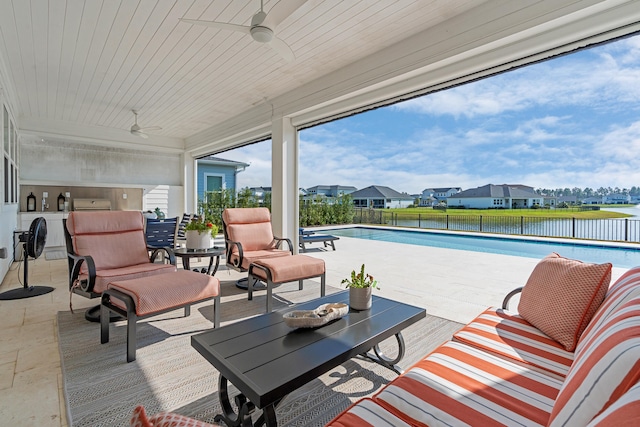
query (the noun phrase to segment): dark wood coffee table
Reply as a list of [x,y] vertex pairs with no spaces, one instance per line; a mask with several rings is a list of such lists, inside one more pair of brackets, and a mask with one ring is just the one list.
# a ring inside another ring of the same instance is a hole
[[[219,396],[224,414],[216,415],[216,421],[222,420],[229,426],[251,425],[250,416],[255,407],[262,409],[262,413],[255,425],[277,426],[275,408],[286,395],[348,360],[359,355],[399,372],[395,365],[404,355],[404,342],[400,331],[426,316],[425,309],[374,296],[371,309],[360,311],[352,310],[344,317],[316,329],[293,329],[285,324],[282,317],[283,313],[293,310],[309,310],[330,302],[343,302],[348,304],[348,292],[340,292],[281,311],[277,311],[248,319],[193,336],[191,340],[191,345],[220,372],[219,383]],[[399,347],[397,356],[392,360],[383,355],[378,348],[378,343],[395,335]],[[230,402],[227,386],[229,381],[242,393],[234,398],[239,411],[235,411]]]
[[[183,268],[186,270],[190,270],[190,258],[209,258],[209,264],[207,269],[201,272],[214,276],[220,264],[220,256],[224,254],[225,250],[221,247],[212,247],[214,248],[202,249],[192,249],[180,248],[174,249],[174,254],[182,259]],[[213,266],[214,258],[215,260],[215,266]]]

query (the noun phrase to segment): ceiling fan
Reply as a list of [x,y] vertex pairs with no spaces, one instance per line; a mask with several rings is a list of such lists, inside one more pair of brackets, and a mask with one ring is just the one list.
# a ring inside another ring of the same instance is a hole
[[220,29],[240,32],[251,35],[254,40],[260,43],[266,43],[288,62],[294,61],[295,57],[294,53],[287,43],[275,35],[274,29],[285,19],[301,6],[303,5],[306,0],[281,0],[270,10],[268,14],[264,12],[263,4],[263,0],[260,1],[260,10],[253,15],[250,26],[246,26],[222,22],[187,19],[180,18],[180,21],[188,23],[207,26]]
[[135,123],[131,126],[130,131],[131,134],[147,139],[148,135],[143,131],[154,130],[161,130],[162,128],[158,126],[146,127],[143,128],[139,126],[137,120],[138,114],[137,110],[133,109],[131,111],[133,112],[135,119]]

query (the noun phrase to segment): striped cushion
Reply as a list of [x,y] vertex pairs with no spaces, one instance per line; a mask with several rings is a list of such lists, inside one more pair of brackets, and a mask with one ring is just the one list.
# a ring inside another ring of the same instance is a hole
[[397,378],[374,397],[374,401],[411,424],[423,426],[460,425],[496,426],[500,425],[517,426],[546,425],[552,407],[561,384],[559,379],[461,343],[451,341],[441,346],[425,359],[419,362],[403,375]]
[[594,315],[592,320],[587,327],[580,339],[576,348],[576,352],[580,351],[584,343],[592,333],[593,330],[598,329],[605,320],[622,305],[633,298],[640,296],[640,267],[636,267],[624,273],[615,283],[611,285],[607,293],[603,302]]
[[600,264],[592,264],[565,258],[553,252],[537,264],[523,289],[518,308],[520,315],[543,332],[560,343],[567,351],[574,351],[579,338],[603,300],[610,284],[612,264],[608,263]]
[[366,398],[353,405],[329,423],[327,426],[332,427],[358,427],[375,426],[398,427],[409,427],[411,426],[397,417],[390,413],[370,399]]
[[453,338],[458,341],[508,358],[517,362],[546,370],[565,377],[574,358],[574,353],[565,350],[557,341],[552,339],[530,324],[519,315],[499,308],[488,308],[475,319],[456,333]]
[[576,353],[575,360],[559,393],[551,415],[550,426],[585,425],[601,412],[605,410],[635,384],[640,380],[640,297],[627,302],[612,313],[598,328],[593,330],[580,351]]
[[602,413],[589,423],[587,427],[628,427],[640,425],[640,383],[634,386],[619,399],[610,406]]

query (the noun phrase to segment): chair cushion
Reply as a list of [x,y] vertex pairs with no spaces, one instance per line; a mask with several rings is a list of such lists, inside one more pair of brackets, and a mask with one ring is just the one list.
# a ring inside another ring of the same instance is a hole
[[590,335],[593,330],[599,328],[604,321],[623,304],[632,299],[640,296],[640,267],[635,267],[624,273],[615,283],[611,285],[607,293],[603,302],[594,315],[591,321],[581,336],[576,347],[576,352],[580,351],[586,338]]
[[[275,244],[270,221],[269,223],[237,224],[227,225],[227,233],[228,239],[234,242],[239,242],[242,246],[243,251],[250,251],[268,249],[273,248]],[[237,248],[233,247],[233,251],[236,252]]]
[[412,427],[399,418],[390,413],[370,399],[366,398],[354,404],[326,425],[329,427],[351,427],[374,426]]
[[144,217],[142,213],[138,211],[74,211],[69,213],[66,224],[71,235],[102,234],[116,233],[128,231],[144,231]]
[[[302,255],[295,255],[287,257],[263,258],[254,261],[253,263],[259,265],[266,267],[271,273],[273,283],[283,283],[307,278],[320,276],[325,273],[325,264],[324,260]],[[266,280],[266,275],[264,271],[260,269],[252,269],[253,273],[262,279]]]
[[543,333],[520,316],[499,308],[489,308],[455,334],[452,338],[458,341],[507,358],[517,362],[540,368],[563,377],[566,375],[574,359],[574,353],[566,350],[557,342]]
[[271,216],[270,211],[266,208],[229,208],[224,210],[222,215],[226,228],[227,238],[232,241],[241,243],[243,251],[252,251],[273,248],[274,238],[271,223]]
[[549,426],[586,425],[595,417],[615,402],[640,380],[640,297],[627,302],[616,310],[597,328],[591,331],[580,351],[576,353],[574,362],[570,369],[558,395],[551,414]]
[[205,422],[170,412],[161,412],[149,418],[143,406],[137,406],[134,410],[130,423],[130,427],[216,427],[213,425]]
[[223,211],[223,219],[226,225],[235,224],[245,224],[261,222],[271,222],[271,215],[269,209],[262,207],[257,208],[228,208]]
[[[181,270],[176,272],[117,282],[110,283],[107,289],[115,289],[132,297],[136,306],[136,314],[140,316],[148,315],[175,307],[181,307],[189,303],[199,301],[219,295],[220,283],[218,279],[209,275],[185,270]],[[112,303],[124,309],[125,305],[118,298],[111,298]]]
[[[141,212],[135,211],[100,211],[96,212],[70,212],[66,224],[72,239],[74,253],[83,256],[92,256],[97,270],[117,268],[139,264],[149,263],[149,257],[146,245],[144,231],[144,218]],[[82,274],[88,272],[84,263],[81,269]]]
[[636,384],[619,399],[610,406],[606,410],[591,421],[587,427],[630,427],[640,425],[640,384]]
[[412,425],[442,426],[447,425],[504,426],[523,426],[546,425],[554,401],[562,383],[561,380],[462,343],[451,341],[441,346],[401,376],[397,378],[372,399],[389,411]]
[[[291,256],[291,252],[287,250],[273,249],[268,250],[261,250],[249,251],[243,252],[243,256],[242,265],[238,266],[244,270],[248,269],[250,264],[255,261],[259,259],[271,258],[278,257],[284,257]],[[235,265],[238,261],[238,256],[233,254],[232,254],[228,261]]]
[[605,297],[610,282],[612,265],[608,263],[600,264],[591,264],[565,258],[556,253],[552,253],[537,264],[523,289],[518,308],[519,314],[530,323],[558,342],[568,351],[574,351],[579,338]]
[[[144,277],[173,272],[177,270],[175,265],[167,264],[155,264],[147,262],[147,263],[112,269],[98,270],[96,273],[95,283],[93,292],[100,293],[107,289],[108,284],[112,282],[136,279]],[[85,274],[79,274],[79,280],[86,280],[89,276]]]

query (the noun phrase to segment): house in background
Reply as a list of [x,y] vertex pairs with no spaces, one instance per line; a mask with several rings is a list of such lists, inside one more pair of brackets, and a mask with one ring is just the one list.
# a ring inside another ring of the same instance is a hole
[[611,194],[604,196],[603,202],[606,204],[630,204],[631,202],[631,196],[623,194],[617,193],[613,193],[615,194]]
[[261,206],[264,204],[265,196],[267,193],[271,193],[272,189],[272,187],[250,187],[250,190],[252,195]]
[[536,206],[543,206],[545,197],[536,193],[533,188],[525,185],[509,185],[507,184],[499,185],[488,184],[484,186],[462,191],[447,199],[447,203],[449,207],[463,207],[469,209],[515,209],[530,208]]
[[404,193],[400,193],[388,187],[374,185],[356,191],[351,194],[353,201],[355,207],[372,208],[380,209],[383,208],[403,208],[413,205],[414,200],[411,195]]
[[558,198],[557,196],[557,201],[558,205],[564,203],[568,205],[576,205],[578,204],[578,200],[577,196],[559,196]]
[[603,204],[605,199],[601,196],[591,196],[593,197],[589,197],[582,200],[582,204],[589,205]]
[[316,196],[329,197],[335,198],[345,194],[350,194],[356,191],[358,189],[353,186],[329,185],[318,185],[306,189],[306,196],[312,198]]
[[447,198],[452,196],[462,191],[461,187],[445,187],[443,188],[430,188],[424,189],[420,197],[420,206],[433,206],[437,205],[441,202],[446,202]]
[[300,194],[302,196],[302,200],[309,201],[315,201],[319,200],[332,205],[337,199],[339,197],[345,194],[350,194],[356,191],[358,189],[353,186],[329,185],[319,185],[305,189],[301,189]]
[[237,174],[244,171],[249,164],[221,158],[213,156],[207,156],[197,160],[197,193],[199,199],[204,199],[205,193],[212,191],[217,191],[225,189],[236,191]]

